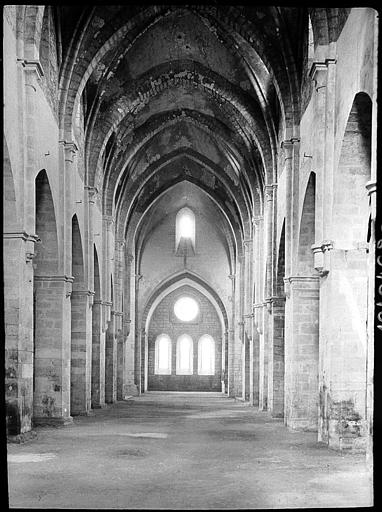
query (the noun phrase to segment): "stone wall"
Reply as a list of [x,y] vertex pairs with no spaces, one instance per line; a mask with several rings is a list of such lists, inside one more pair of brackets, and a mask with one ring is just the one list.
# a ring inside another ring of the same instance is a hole
[[[148,332],[148,390],[193,391],[221,391],[222,369],[222,332],[220,320],[213,305],[204,295],[191,287],[185,286],[171,293],[164,298],[156,308],[151,319]],[[215,340],[215,374],[211,376],[198,375],[198,340],[205,334],[209,334]],[[193,375],[176,375],[176,340],[183,334],[189,334],[193,341]],[[172,370],[171,375],[155,375],[155,341],[160,334],[167,334],[172,342]],[[180,296],[189,296],[197,300],[200,310],[200,314],[195,321],[188,323],[177,320],[173,312],[173,305]]]

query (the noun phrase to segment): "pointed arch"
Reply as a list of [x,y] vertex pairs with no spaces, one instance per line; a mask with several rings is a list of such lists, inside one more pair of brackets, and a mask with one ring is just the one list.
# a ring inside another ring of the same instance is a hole
[[371,177],[371,134],[372,112],[372,102],[369,96],[363,92],[359,92],[354,98],[349,115],[342,143],[338,169],[334,177],[333,226],[333,238],[336,242],[336,247],[347,250],[354,249],[359,243],[366,243],[369,213],[369,200],[364,188]]
[[311,172],[306,189],[300,224],[298,252],[298,270],[299,274],[308,275],[314,273],[314,262],[311,247],[315,242],[315,201],[316,177],[314,172]]
[[36,271],[36,275],[53,275],[58,273],[58,248],[57,227],[56,218],[52,194],[47,174],[45,170],[41,170],[36,177],[35,182],[35,231],[41,242],[36,246],[34,262]]
[[18,213],[17,208],[15,186],[11,162],[7,143],[4,135],[3,137],[3,230],[5,233],[9,232],[16,231],[18,223]]

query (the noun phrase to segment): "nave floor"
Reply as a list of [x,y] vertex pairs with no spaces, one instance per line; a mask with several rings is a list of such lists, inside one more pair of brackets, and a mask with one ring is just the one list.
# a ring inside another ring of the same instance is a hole
[[8,444],[9,507],[14,508],[49,508],[192,509],[236,509],[318,507],[357,507],[371,505],[372,481],[363,455],[340,454],[316,443],[316,433],[288,431],[280,420],[272,419],[268,413],[256,411],[244,403],[227,398],[219,393],[172,393],[150,392],[144,395],[97,410],[93,416],[75,418],[72,425],[58,428],[36,427],[37,437],[24,444]]

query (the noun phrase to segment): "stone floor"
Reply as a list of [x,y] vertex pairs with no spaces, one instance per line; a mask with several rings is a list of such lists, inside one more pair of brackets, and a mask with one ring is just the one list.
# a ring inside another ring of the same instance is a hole
[[299,507],[355,507],[372,505],[372,482],[362,455],[341,455],[318,444],[314,433],[289,432],[280,420],[270,418],[268,413],[257,412],[243,403],[215,393],[151,393],[97,411],[93,417],[77,417],[72,425],[60,428],[42,427],[36,429],[37,437],[26,444],[8,444],[9,506],[20,508],[50,508],[197,509],[282,508]]

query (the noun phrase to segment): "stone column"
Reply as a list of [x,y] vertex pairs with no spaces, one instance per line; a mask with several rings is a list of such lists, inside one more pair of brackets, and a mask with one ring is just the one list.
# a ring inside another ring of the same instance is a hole
[[234,329],[229,329],[228,332],[228,396],[230,397],[234,397],[235,395],[234,387],[233,370],[233,362],[234,340],[235,342],[234,335]]
[[140,314],[138,306],[139,290],[139,284],[143,276],[140,274],[134,274],[134,278],[135,290],[134,292],[135,296],[134,306],[135,310],[134,314],[135,322],[135,343],[134,347],[135,361],[135,384],[137,387],[138,393],[141,394],[142,390],[142,329],[145,329],[139,327],[140,325]]
[[32,429],[33,398],[33,298],[33,269],[32,264],[34,253],[34,245],[38,240],[37,235],[31,235],[25,232],[3,232],[4,319],[5,339],[5,385],[7,436],[24,435]]
[[124,333],[123,321],[124,315],[123,308],[126,304],[123,304],[124,282],[124,269],[125,247],[125,239],[115,239],[115,257],[114,265],[115,287],[115,318],[116,326],[117,348],[117,400],[123,400],[124,396],[124,389],[126,377],[125,363],[126,339]]
[[267,308],[267,302],[264,301],[259,304],[254,306],[259,308],[259,318],[258,331],[260,336],[259,343],[259,410],[262,411],[267,410],[268,402],[268,327],[269,323],[268,319],[269,315]]
[[285,323],[285,297],[271,297],[271,327],[270,338],[271,342],[270,353],[270,359],[272,362],[272,370],[269,374],[269,409],[272,413],[272,417],[284,417],[284,376],[285,372],[284,355]]
[[244,399],[249,400],[251,395],[253,396],[253,391],[251,392],[253,381],[252,371],[253,369],[253,359],[251,360],[251,353],[253,358],[252,336],[252,304],[253,300],[252,295],[252,251],[253,239],[247,239],[243,241],[244,249],[244,299],[244,312],[243,319],[244,323],[243,334],[243,366],[242,373],[243,377],[242,386],[242,395]]
[[111,312],[111,317],[106,331],[105,348],[105,403],[115,403],[117,395],[116,393],[117,369],[117,344],[115,334],[115,315],[113,309]]
[[138,395],[138,390],[135,381],[135,331],[134,312],[132,315],[132,305],[135,299],[134,261],[133,257],[125,245],[125,258],[124,287],[124,305],[123,332],[125,341],[125,373],[124,396]]
[[88,415],[91,410],[91,403],[92,345],[92,339],[89,327],[91,323],[91,309],[93,301],[94,292],[89,290],[79,290],[73,289],[71,296],[71,312],[72,316],[71,321],[71,415]]
[[271,316],[271,304],[273,276],[273,238],[274,224],[273,215],[274,193],[275,193],[273,185],[266,185],[264,188],[264,225],[266,245],[265,262],[266,260],[266,269],[264,297],[265,297],[263,312],[263,338],[261,339],[263,345],[260,349],[260,357],[262,361],[263,371],[263,378],[262,403],[259,410],[268,410],[270,405],[269,398],[272,397],[272,389],[273,381],[272,377],[273,367],[273,355],[271,333],[272,333]]
[[285,339],[285,365],[288,370],[285,376],[285,421],[287,426],[298,429],[317,431],[318,419],[318,398],[319,394],[318,377],[319,330],[318,322],[319,310],[319,276],[291,276],[284,279],[287,299],[291,306],[290,312],[292,316],[290,320],[291,336]]
[[105,336],[101,336],[101,306],[102,302],[99,298],[93,301],[92,312],[92,388],[91,392],[92,408],[100,408],[105,407]]
[[259,406],[260,372],[260,361],[259,357],[260,345],[260,338],[263,334],[262,327],[262,303],[260,302],[263,298],[264,290],[263,291],[264,276],[263,253],[263,216],[258,216],[253,218],[254,256],[254,293],[252,309],[253,313],[252,321],[253,325],[252,335],[253,341],[253,405]]
[[[124,400],[124,391],[125,373],[124,369],[125,367],[125,343],[123,338],[120,335],[117,339],[117,400]],[[121,317],[123,313],[118,313],[118,316]]]
[[34,337],[35,341],[34,374],[34,394],[33,423],[37,425],[42,424],[66,424],[72,421],[70,414],[70,331],[67,327],[70,316],[70,297],[73,278],[65,275],[34,275],[36,322]]
[[236,300],[235,274],[231,274],[227,277],[231,280],[231,296],[232,314],[231,327],[228,331],[229,335],[228,340],[228,394],[233,397],[236,395],[235,386],[235,362],[236,356],[235,352],[236,348],[235,339],[235,332],[236,310],[235,306]]
[[223,383],[222,388],[222,392],[224,393],[228,393],[228,350],[229,336],[229,332],[225,331],[223,335],[222,342],[222,381]]

